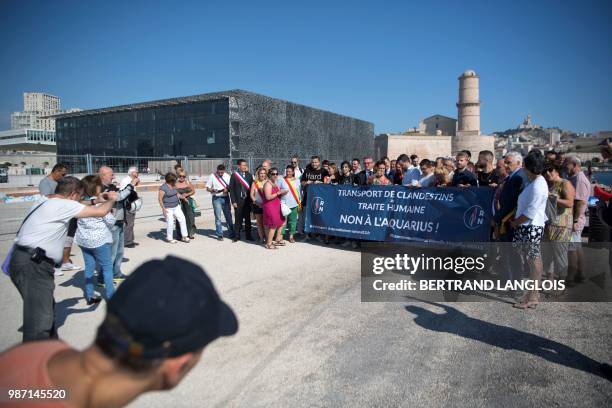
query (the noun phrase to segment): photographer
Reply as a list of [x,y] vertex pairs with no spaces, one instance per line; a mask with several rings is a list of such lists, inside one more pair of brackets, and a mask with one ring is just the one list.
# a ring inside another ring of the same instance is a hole
[[[82,181],[70,176],[59,179],[55,194],[50,195],[35,206],[26,217],[16,237],[8,268],[8,271],[12,281],[17,288],[23,300],[23,342],[53,337],[57,337],[54,321],[54,265],[61,262],[64,244],[71,218],[102,217],[112,209],[117,195],[110,193],[106,202],[99,206],[85,206],[79,202],[84,192]],[[103,201],[101,197],[96,201]]]
[[[125,214],[126,212],[125,206],[128,199],[140,181],[135,172],[129,174],[131,181],[125,188],[120,190],[113,184],[114,174],[113,170],[107,166],[102,166],[99,170],[99,176],[103,185],[103,192],[117,192],[117,200],[115,204],[115,216],[116,222],[111,231],[113,240],[112,251],[111,256],[113,260],[113,279],[115,283],[122,282],[126,277],[121,271],[121,265],[123,258],[125,241],[124,243]],[[99,278],[102,278],[100,273]]]

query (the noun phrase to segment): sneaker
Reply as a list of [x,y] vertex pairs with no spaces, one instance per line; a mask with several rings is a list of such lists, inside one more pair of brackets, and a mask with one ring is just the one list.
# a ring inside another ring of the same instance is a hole
[[217,236],[217,240],[219,241],[223,241],[223,237],[221,236]]
[[77,271],[82,269],[82,267],[74,264],[70,262],[66,263],[63,263],[61,266],[61,271]]
[[182,238],[181,241],[185,243],[189,243],[190,241],[190,239],[186,237]]
[[116,284],[123,282],[127,277],[126,275],[122,274],[118,275],[120,276],[113,277],[113,282]]
[[97,296],[93,296],[92,298],[86,299],[87,305],[93,305],[101,302],[102,298]]
[[55,268],[54,272],[54,276],[63,276],[64,274],[61,269],[62,268]]

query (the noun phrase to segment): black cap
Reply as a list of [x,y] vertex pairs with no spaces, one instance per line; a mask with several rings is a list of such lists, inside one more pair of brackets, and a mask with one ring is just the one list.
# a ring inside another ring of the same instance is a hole
[[[221,336],[234,335],[238,329],[237,318],[229,306],[222,302],[211,281],[202,268],[191,262],[171,255],[162,260],[155,260],[144,263],[126,278],[108,303],[107,313],[115,315],[131,335],[132,341],[128,344],[116,344],[120,346],[125,346],[126,350],[143,358],[148,359],[177,356],[200,349]],[[111,338],[113,333],[107,333]]]

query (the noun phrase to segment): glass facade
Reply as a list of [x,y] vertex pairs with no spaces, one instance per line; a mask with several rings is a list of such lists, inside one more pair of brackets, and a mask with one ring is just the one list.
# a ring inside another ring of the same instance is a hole
[[221,99],[181,103],[122,111],[99,113],[87,115],[58,118],[56,124],[58,155],[90,154],[97,156],[187,156],[229,157],[229,106],[227,97]]

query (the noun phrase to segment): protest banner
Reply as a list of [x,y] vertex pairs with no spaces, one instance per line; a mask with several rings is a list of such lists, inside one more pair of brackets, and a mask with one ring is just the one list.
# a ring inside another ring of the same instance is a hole
[[479,188],[414,188],[399,186],[364,186],[360,187],[322,184],[313,184],[308,187],[308,198],[305,211],[305,231],[371,241],[392,241],[423,240],[461,242],[486,242],[490,240],[490,222],[492,215],[492,202],[494,189],[485,187]]

